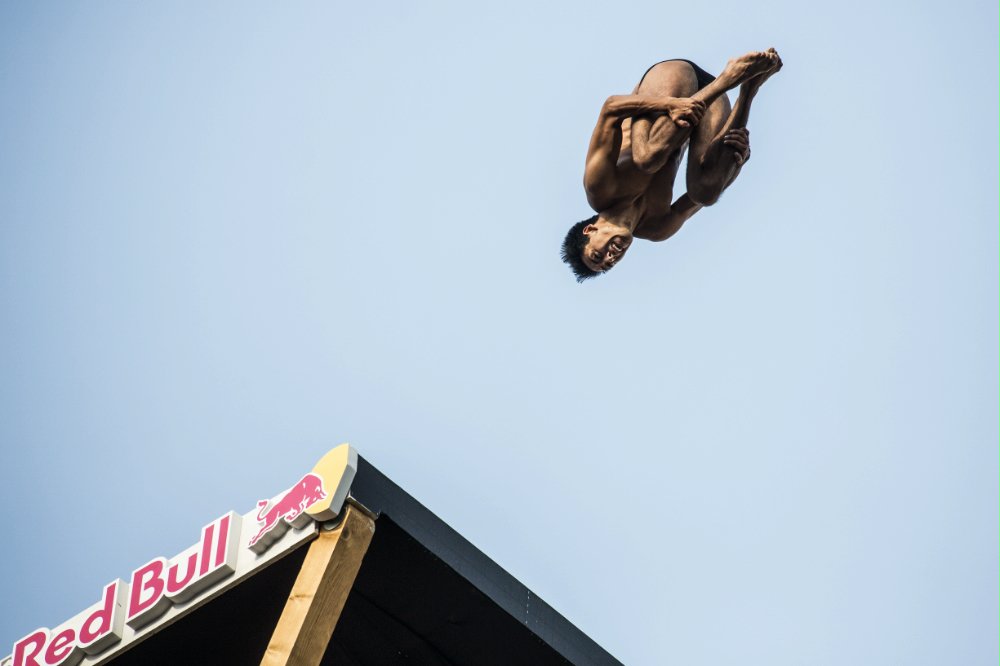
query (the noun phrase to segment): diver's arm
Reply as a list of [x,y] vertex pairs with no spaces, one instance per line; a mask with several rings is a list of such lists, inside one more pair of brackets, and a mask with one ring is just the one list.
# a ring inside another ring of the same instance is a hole
[[645,114],[668,114],[676,124],[682,127],[689,127],[699,122],[705,110],[704,103],[689,98],[655,97],[644,95],[616,95],[608,98],[602,107],[600,115],[592,135],[586,161],[584,184],[588,199],[594,210],[599,212],[614,205],[617,186],[617,164],[622,143],[622,121],[628,117]]
[[674,235],[683,225],[689,219],[704,206],[694,201],[685,193],[672,204],[670,210],[665,215],[655,218],[644,220],[635,231],[634,235],[638,238],[657,242],[665,240]]
[[635,95],[616,95],[608,98],[602,108],[602,117],[607,116],[614,118],[620,123],[624,118],[638,115],[653,114],[668,114],[680,127],[687,127],[698,124],[706,108],[705,103],[689,98],[679,98],[663,96]]

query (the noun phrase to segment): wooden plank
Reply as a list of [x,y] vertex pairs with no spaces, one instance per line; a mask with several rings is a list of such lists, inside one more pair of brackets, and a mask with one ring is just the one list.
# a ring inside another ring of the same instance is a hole
[[373,519],[355,506],[346,505],[346,512],[340,524],[331,531],[322,531],[310,547],[261,662],[261,666],[319,666],[372,538],[375,527]]

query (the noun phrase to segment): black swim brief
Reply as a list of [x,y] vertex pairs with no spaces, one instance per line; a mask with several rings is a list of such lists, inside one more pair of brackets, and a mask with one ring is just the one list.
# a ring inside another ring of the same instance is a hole
[[647,69],[640,80],[639,85],[641,86],[642,82],[647,74],[656,66],[664,62],[679,61],[688,63],[693,69],[696,75],[698,83],[698,90],[702,89],[715,80],[715,77],[690,60],[682,59],[669,59],[656,63]]

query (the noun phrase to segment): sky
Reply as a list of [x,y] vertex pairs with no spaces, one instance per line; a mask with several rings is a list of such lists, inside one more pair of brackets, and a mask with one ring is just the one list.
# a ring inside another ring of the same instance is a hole
[[[197,541],[200,527],[230,509],[244,512],[299,479],[329,447],[347,443],[625,664],[995,664],[998,659],[998,11],[996,2],[830,3],[714,3],[194,3],[3,3],[0,7],[0,499],[5,515],[0,564],[0,656],[33,629],[57,625],[97,601],[104,585],[158,555],[169,557]],[[604,98],[630,91],[648,66],[665,58],[686,57],[717,74],[730,56],[776,46],[785,68],[763,86],[750,115],[752,158],[730,190],[665,243],[638,242],[609,274],[579,286],[557,256],[568,226],[591,215],[581,186],[587,142]]]

